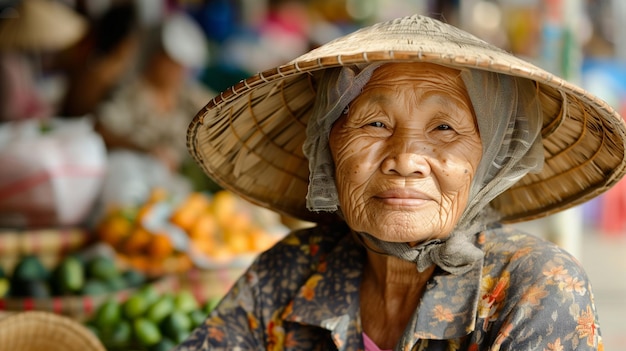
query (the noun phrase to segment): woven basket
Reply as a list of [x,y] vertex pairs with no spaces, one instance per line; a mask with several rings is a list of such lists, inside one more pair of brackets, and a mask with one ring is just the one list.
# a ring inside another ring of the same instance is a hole
[[95,335],[84,326],[78,322],[69,318],[52,313],[39,311],[30,311],[15,314],[0,320],[0,350],[25,351],[107,351]]

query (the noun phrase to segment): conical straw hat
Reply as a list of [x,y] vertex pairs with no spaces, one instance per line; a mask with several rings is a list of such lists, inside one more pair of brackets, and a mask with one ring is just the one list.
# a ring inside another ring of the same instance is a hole
[[372,62],[427,62],[459,68],[474,68],[531,79],[536,82],[543,111],[543,126],[542,133],[545,157],[544,169],[538,174],[528,174],[490,203],[501,213],[503,222],[515,222],[542,217],[584,202],[604,192],[617,182],[625,173],[625,150],[626,130],[623,120],[607,103],[574,85],[454,27],[429,18],[416,15],[374,25],[337,39],[279,67],[260,73],[233,86],[214,98],[195,116],[188,129],[187,141],[190,152],[208,175],[221,185],[254,203],[297,218],[319,222],[333,219],[332,214],[309,212],[305,205],[308,181],[308,163],[302,152],[305,130],[315,98],[315,82],[310,73],[332,67]]
[[0,350],[25,351],[106,351],[105,347],[92,332],[79,322],[65,316],[43,311],[29,311],[13,314],[0,320]]
[[0,49],[18,49],[34,51],[49,51],[67,48],[84,36],[88,28],[88,23],[83,17],[66,5],[54,0],[22,0],[16,8],[9,8],[4,10],[0,19]]

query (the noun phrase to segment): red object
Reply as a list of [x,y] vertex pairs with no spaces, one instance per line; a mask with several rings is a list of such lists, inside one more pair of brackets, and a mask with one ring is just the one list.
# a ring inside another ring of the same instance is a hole
[[610,235],[625,234],[626,210],[626,179],[622,179],[612,188],[603,195],[601,199],[600,224],[600,228],[603,233]]

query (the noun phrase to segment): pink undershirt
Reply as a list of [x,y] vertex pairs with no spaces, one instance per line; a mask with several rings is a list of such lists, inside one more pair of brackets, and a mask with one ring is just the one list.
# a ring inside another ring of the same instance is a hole
[[390,350],[384,349],[384,350],[379,348],[364,332],[362,334],[365,351],[392,351]]

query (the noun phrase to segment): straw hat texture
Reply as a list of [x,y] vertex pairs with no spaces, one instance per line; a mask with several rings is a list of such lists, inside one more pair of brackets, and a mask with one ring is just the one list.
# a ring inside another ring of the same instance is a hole
[[0,350],[25,351],[106,351],[105,347],[91,331],[77,321],[65,316],[43,311],[29,311],[13,314],[0,320]]
[[625,174],[625,152],[626,130],[623,120],[608,104],[577,86],[572,84],[452,26],[427,17],[415,15],[367,27],[333,41],[309,52],[284,65],[262,72],[242,81],[215,97],[193,119],[188,130],[187,141],[190,152],[208,175],[221,185],[254,203],[303,220],[321,222],[335,219],[332,214],[310,212],[305,207],[309,170],[302,149],[306,127],[316,95],[312,72],[338,66],[375,62],[427,62],[458,68],[474,68],[535,80],[543,112],[543,127],[542,131],[545,159],[543,170],[537,174],[528,174],[489,204],[502,214],[502,222],[517,222],[542,217],[579,204],[604,192],[617,182]]
[[88,29],[88,24],[86,19],[72,9],[58,1],[50,0],[23,0],[14,8],[4,9],[0,15],[0,49],[18,49],[36,51],[60,50],[68,47],[83,37]]

